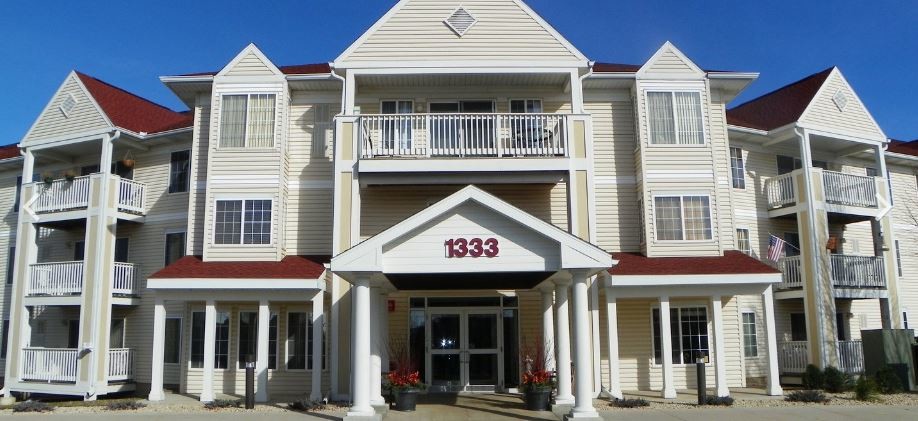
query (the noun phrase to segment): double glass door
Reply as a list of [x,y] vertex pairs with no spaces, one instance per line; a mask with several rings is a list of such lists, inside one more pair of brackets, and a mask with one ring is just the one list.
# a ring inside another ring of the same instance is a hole
[[452,310],[436,309],[428,313],[428,338],[427,367],[431,368],[428,372],[426,380],[433,392],[449,392],[472,391],[493,392],[502,382],[502,327],[499,309]]
[[443,114],[445,115],[432,117],[429,126],[430,152],[435,155],[451,155],[460,156],[469,154],[478,155],[487,154],[494,147],[496,132],[496,119],[493,101],[477,101],[437,102],[429,103],[430,114]]

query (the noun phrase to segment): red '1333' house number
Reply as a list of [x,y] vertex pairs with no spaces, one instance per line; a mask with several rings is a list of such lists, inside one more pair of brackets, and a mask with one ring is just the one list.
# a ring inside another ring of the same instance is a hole
[[447,258],[458,258],[471,257],[475,258],[484,257],[496,257],[499,253],[499,241],[495,238],[480,239],[482,238],[470,238],[472,239],[460,238],[447,239],[444,244]]

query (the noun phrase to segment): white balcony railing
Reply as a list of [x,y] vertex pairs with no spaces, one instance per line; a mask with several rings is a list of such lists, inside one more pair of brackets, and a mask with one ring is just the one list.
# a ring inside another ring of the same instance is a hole
[[781,259],[780,262],[780,268],[783,274],[783,282],[777,287],[780,289],[801,288],[803,285],[803,277],[801,271],[801,260],[800,256],[789,256]]
[[54,180],[50,183],[39,182],[35,184],[35,190],[37,197],[31,206],[36,213],[55,212],[84,208],[89,205],[90,180],[90,176],[81,176],[71,180],[63,179]]
[[859,256],[834,254],[830,256],[831,258],[831,279],[835,287],[852,288],[886,288],[886,278],[884,261],[883,257],[875,256]]
[[113,278],[112,293],[120,295],[130,295],[135,293],[135,284],[136,276],[135,265],[131,263],[115,262],[113,269]]
[[26,295],[35,296],[60,296],[77,295],[81,294],[83,282],[84,265],[83,261],[70,261],[66,262],[43,263],[29,265],[29,278],[26,287]]
[[116,381],[125,381],[133,378],[133,353],[131,349],[125,348],[116,348],[109,350],[108,376],[109,380]]
[[[885,266],[883,257],[873,256],[861,256],[830,254],[830,276],[833,286],[840,288],[886,288]],[[800,256],[791,256],[780,259],[780,268],[783,274],[783,281],[778,288],[782,289],[803,288],[803,278]]]
[[52,348],[23,348],[22,353],[21,379],[29,381],[58,382],[77,382],[77,363],[80,352],[76,349]]
[[874,177],[861,176],[830,171],[823,171],[823,182],[826,202],[845,206],[875,208],[877,207],[877,199],[876,182]]
[[[808,341],[790,341],[781,343],[779,349],[779,365],[781,373],[790,374],[800,374],[804,373],[809,362]],[[863,373],[864,369],[864,359],[862,341],[858,340],[852,340],[848,341],[836,341],[838,353],[838,369],[850,374],[856,374]]]
[[786,173],[766,180],[765,185],[769,209],[775,209],[794,204],[796,201],[794,179],[796,172]]
[[[26,381],[38,381],[52,383],[72,383],[77,381],[77,367],[80,354],[79,349],[67,348],[48,348],[30,347],[22,349],[22,372],[20,377]],[[108,379],[114,381],[125,381],[133,378],[133,350],[126,348],[116,348],[108,350]]]
[[567,155],[570,116],[565,114],[490,114],[420,114],[366,115],[360,116],[358,121],[361,150],[360,158],[394,157],[554,157]]
[[124,211],[137,214],[142,214],[145,212],[146,198],[146,191],[145,184],[132,180],[121,178],[118,184],[118,209]]

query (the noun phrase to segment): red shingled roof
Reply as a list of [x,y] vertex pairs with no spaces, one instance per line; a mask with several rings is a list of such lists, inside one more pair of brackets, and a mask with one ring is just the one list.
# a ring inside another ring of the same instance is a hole
[[[288,75],[322,74],[331,73],[331,66],[327,63],[315,63],[313,64],[305,64],[295,65],[279,66],[278,68],[283,74]],[[214,76],[220,71],[212,71],[208,72],[202,72],[183,74],[179,76]]]
[[156,133],[180,128],[191,127],[193,122],[190,112],[177,112],[98,79],[81,73],[75,72],[88,91],[115,126],[136,132]]
[[834,68],[832,67],[785,86],[747,102],[732,108],[726,112],[728,124],[763,130],[772,130],[798,121],[800,117]]
[[610,269],[609,273],[613,275],[709,275],[732,274],[771,274],[780,272],[762,262],[739,251],[726,251],[723,256],[707,257],[672,257],[650,258],[638,253],[614,253],[613,258],[619,261],[618,265]]
[[598,62],[593,64],[593,71],[600,73],[636,73],[643,66],[639,65],[626,64],[614,63],[602,63]]
[[12,144],[0,147],[0,160],[2,160],[19,157],[20,156],[20,151],[17,144]]
[[204,262],[200,256],[185,256],[172,264],[152,274],[150,278],[166,279],[175,278],[268,279],[318,279],[325,270],[324,264],[330,261],[330,256],[288,256],[278,262],[239,261],[227,262]]
[[888,152],[918,156],[918,139],[910,141],[890,140],[888,148]]

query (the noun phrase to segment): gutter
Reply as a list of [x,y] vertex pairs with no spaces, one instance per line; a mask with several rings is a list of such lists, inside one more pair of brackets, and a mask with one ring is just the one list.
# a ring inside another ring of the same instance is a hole
[[334,63],[329,63],[331,70],[330,76],[341,81],[342,85],[340,103],[340,110],[339,115],[342,116],[345,114],[345,107],[347,90],[347,86],[346,79],[342,76],[338,75],[335,71],[335,67]]

